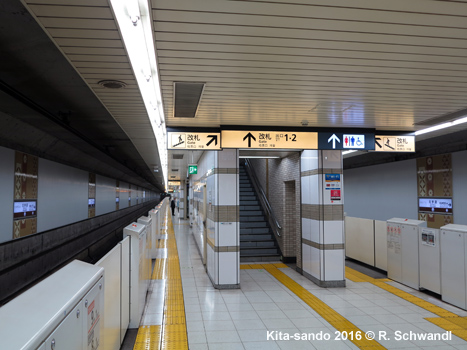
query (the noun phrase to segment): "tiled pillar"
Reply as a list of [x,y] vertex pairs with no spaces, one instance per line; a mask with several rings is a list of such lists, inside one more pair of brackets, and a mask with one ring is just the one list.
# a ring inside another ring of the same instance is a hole
[[186,184],[185,180],[181,180],[180,182],[179,199],[179,217],[181,218],[185,218],[185,202],[186,194],[185,196],[186,190]]
[[[341,151],[327,150],[320,151],[316,150],[306,150],[301,153],[302,233],[302,271],[304,275],[321,287],[345,287],[345,261],[344,238],[343,205],[344,198],[343,193],[342,160]],[[331,188],[340,192],[333,192],[333,197],[331,197]],[[326,181],[326,175],[336,174],[340,176],[329,176]]]
[[240,262],[239,231],[239,180],[238,157],[238,150],[233,149],[231,150],[217,151],[214,158],[214,167],[211,174],[207,179],[207,272],[214,286],[219,289],[240,288]]

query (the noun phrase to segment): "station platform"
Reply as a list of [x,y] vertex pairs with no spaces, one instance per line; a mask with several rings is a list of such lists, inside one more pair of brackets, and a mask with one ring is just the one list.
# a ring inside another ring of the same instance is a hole
[[374,278],[346,266],[346,288],[321,288],[286,265],[280,262],[241,264],[241,289],[229,290],[218,290],[213,287],[203,265],[188,222],[166,212],[163,237],[158,243],[159,254],[156,260],[144,315],[135,340],[128,336],[121,349],[191,349],[360,349],[467,349],[467,312],[445,303],[434,297],[385,278]]

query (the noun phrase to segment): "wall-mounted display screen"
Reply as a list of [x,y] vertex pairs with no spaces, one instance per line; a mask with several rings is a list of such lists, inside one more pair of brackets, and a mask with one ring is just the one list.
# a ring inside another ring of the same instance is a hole
[[117,196],[116,198],[116,202],[118,203],[119,202],[119,198]]
[[93,198],[89,198],[88,201],[88,206],[94,206],[95,204],[95,199]]
[[19,202],[14,202],[14,219],[32,217],[37,215],[36,202],[37,201],[21,201]]
[[453,212],[452,202],[452,198],[440,198],[430,197],[428,198],[419,198],[419,212],[426,213],[452,214]]

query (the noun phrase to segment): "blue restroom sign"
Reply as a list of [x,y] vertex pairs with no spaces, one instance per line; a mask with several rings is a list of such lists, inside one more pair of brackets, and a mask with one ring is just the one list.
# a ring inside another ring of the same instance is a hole
[[345,134],[344,133],[342,143],[343,141],[343,148],[346,149],[365,149],[365,135],[361,134]]
[[374,133],[370,133],[366,132],[358,133],[329,132],[318,132],[318,149],[325,150],[374,150],[375,146],[375,138]]

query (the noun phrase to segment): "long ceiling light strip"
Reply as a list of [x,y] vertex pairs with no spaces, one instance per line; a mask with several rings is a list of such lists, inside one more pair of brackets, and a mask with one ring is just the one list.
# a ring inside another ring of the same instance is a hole
[[342,154],[343,155],[349,154],[352,153],[357,152],[357,150],[345,150],[347,151],[343,151]]
[[153,130],[156,139],[164,181],[165,188],[167,189],[168,174],[168,162],[166,138],[166,129],[156,56],[151,20],[150,11],[148,0],[110,0],[111,5],[116,19],[135,75]]
[[465,123],[467,123],[467,117],[462,117],[462,118],[452,121],[440,124],[427,128],[416,131],[415,130],[415,135],[421,135],[427,133],[432,132],[450,127]]

